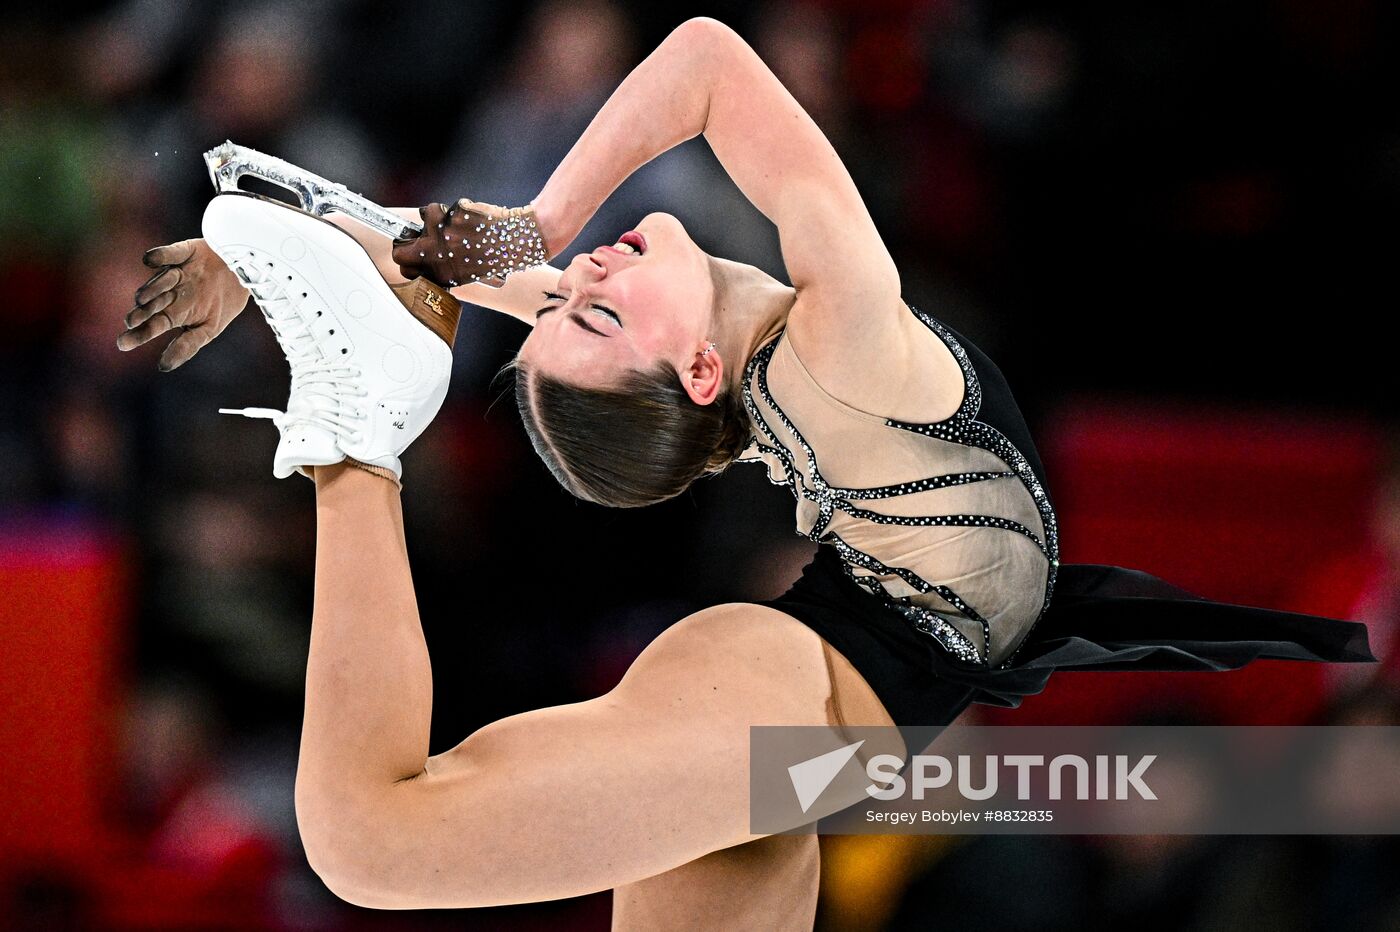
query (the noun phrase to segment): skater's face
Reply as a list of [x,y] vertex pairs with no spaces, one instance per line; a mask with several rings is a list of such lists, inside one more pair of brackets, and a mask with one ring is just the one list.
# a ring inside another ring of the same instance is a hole
[[605,388],[618,384],[629,370],[648,370],[659,360],[669,361],[678,373],[686,373],[707,344],[706,335],[711,325],[714,290],[708,256],[694,243],[676,217],[662,212],[647,215],[634,229],[645,243],[637,254],[609,245],[576,256],[563,271],[552,297],[541,296],[541,307],[534,328],[521,347],[519,359],[533,368],[580,387]]

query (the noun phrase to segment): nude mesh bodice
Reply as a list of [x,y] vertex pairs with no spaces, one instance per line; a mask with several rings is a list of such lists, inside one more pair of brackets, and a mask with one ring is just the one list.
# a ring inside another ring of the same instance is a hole
[[795,494],[797,533],[836,548],[850,578],[892,606],[959,660],[982,666],[1005,665],[1049,603],[1059,558],[1054,510],[1035,466],[1007,436],[1009,431],[1030,448],[1029,435],[1000,374],[979,350],[974,353],[995,383],[999,411],[983,411],[983,386],[972,355],[946,326],[911,306],[909,310],[936,334],[959,363],[965,380],[961,407],[950,417],[934,423],[906,423],[858,410],[825,392],[797,356],[784,330],[763,346],[745,366],[744,397],[755,438],[738,459],[765,463],[770,481],[786,486]]

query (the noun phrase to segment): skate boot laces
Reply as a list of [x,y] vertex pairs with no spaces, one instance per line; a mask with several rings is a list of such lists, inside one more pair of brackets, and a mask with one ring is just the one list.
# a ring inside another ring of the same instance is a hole
[[352,401],[368,394],[359,382],[361,374],[357,366],[326,357],[298,298],[289,293],[281,283],[251,263],[239,263],[248,286],[278,340],[291,371],[291,389],[286,412],[268,408],[219,409],[220,413],[270,419],[282,432],[300,422],[323,428],[350,443],[359,440],[359,424],[368,417],[367,412]]

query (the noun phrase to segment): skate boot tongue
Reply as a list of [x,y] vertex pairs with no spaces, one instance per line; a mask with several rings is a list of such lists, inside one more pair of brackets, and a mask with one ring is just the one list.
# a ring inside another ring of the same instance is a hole
[[345,455],[339,451],[334,434],[307,422],[297,422],[284,429],[274,455],[273,471],[276,478],[285,478],[296,472],[308,475],[299,468],[305,466],[328,465],[338,463],[345,459]]
[[334,418],[316,417],[318,413],[335,411],[337,406],[335,399],[314,391],[293,392],[289,399],[287,411],[278,423],[281,436],[274,457],[274,474],[279,478],[287,477],[301,466],[329,465],[344,460],[345,454],[340,451],[336,433],[328,427],[328,421],[333,422]]

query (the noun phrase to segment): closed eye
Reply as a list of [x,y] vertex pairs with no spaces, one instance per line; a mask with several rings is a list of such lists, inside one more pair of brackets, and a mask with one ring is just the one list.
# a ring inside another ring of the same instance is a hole
[[[604,306],[590,303],[589,308],[600,312],[607,316],[620,327],[622,326],[620,319],[616,312]],[[542,292],[543,297],[547,300],[564,302],[568,299],[566,297],[552,292]],[[547,306],[536,312],[536,321],[542,315],[547,312],[558,308],[554,306]]]
[[622,326],[620,320],[617,314],[612,310],[602,306],[594,304],[592,303],[591,308],[603,313],[611,318],[618,326]]

